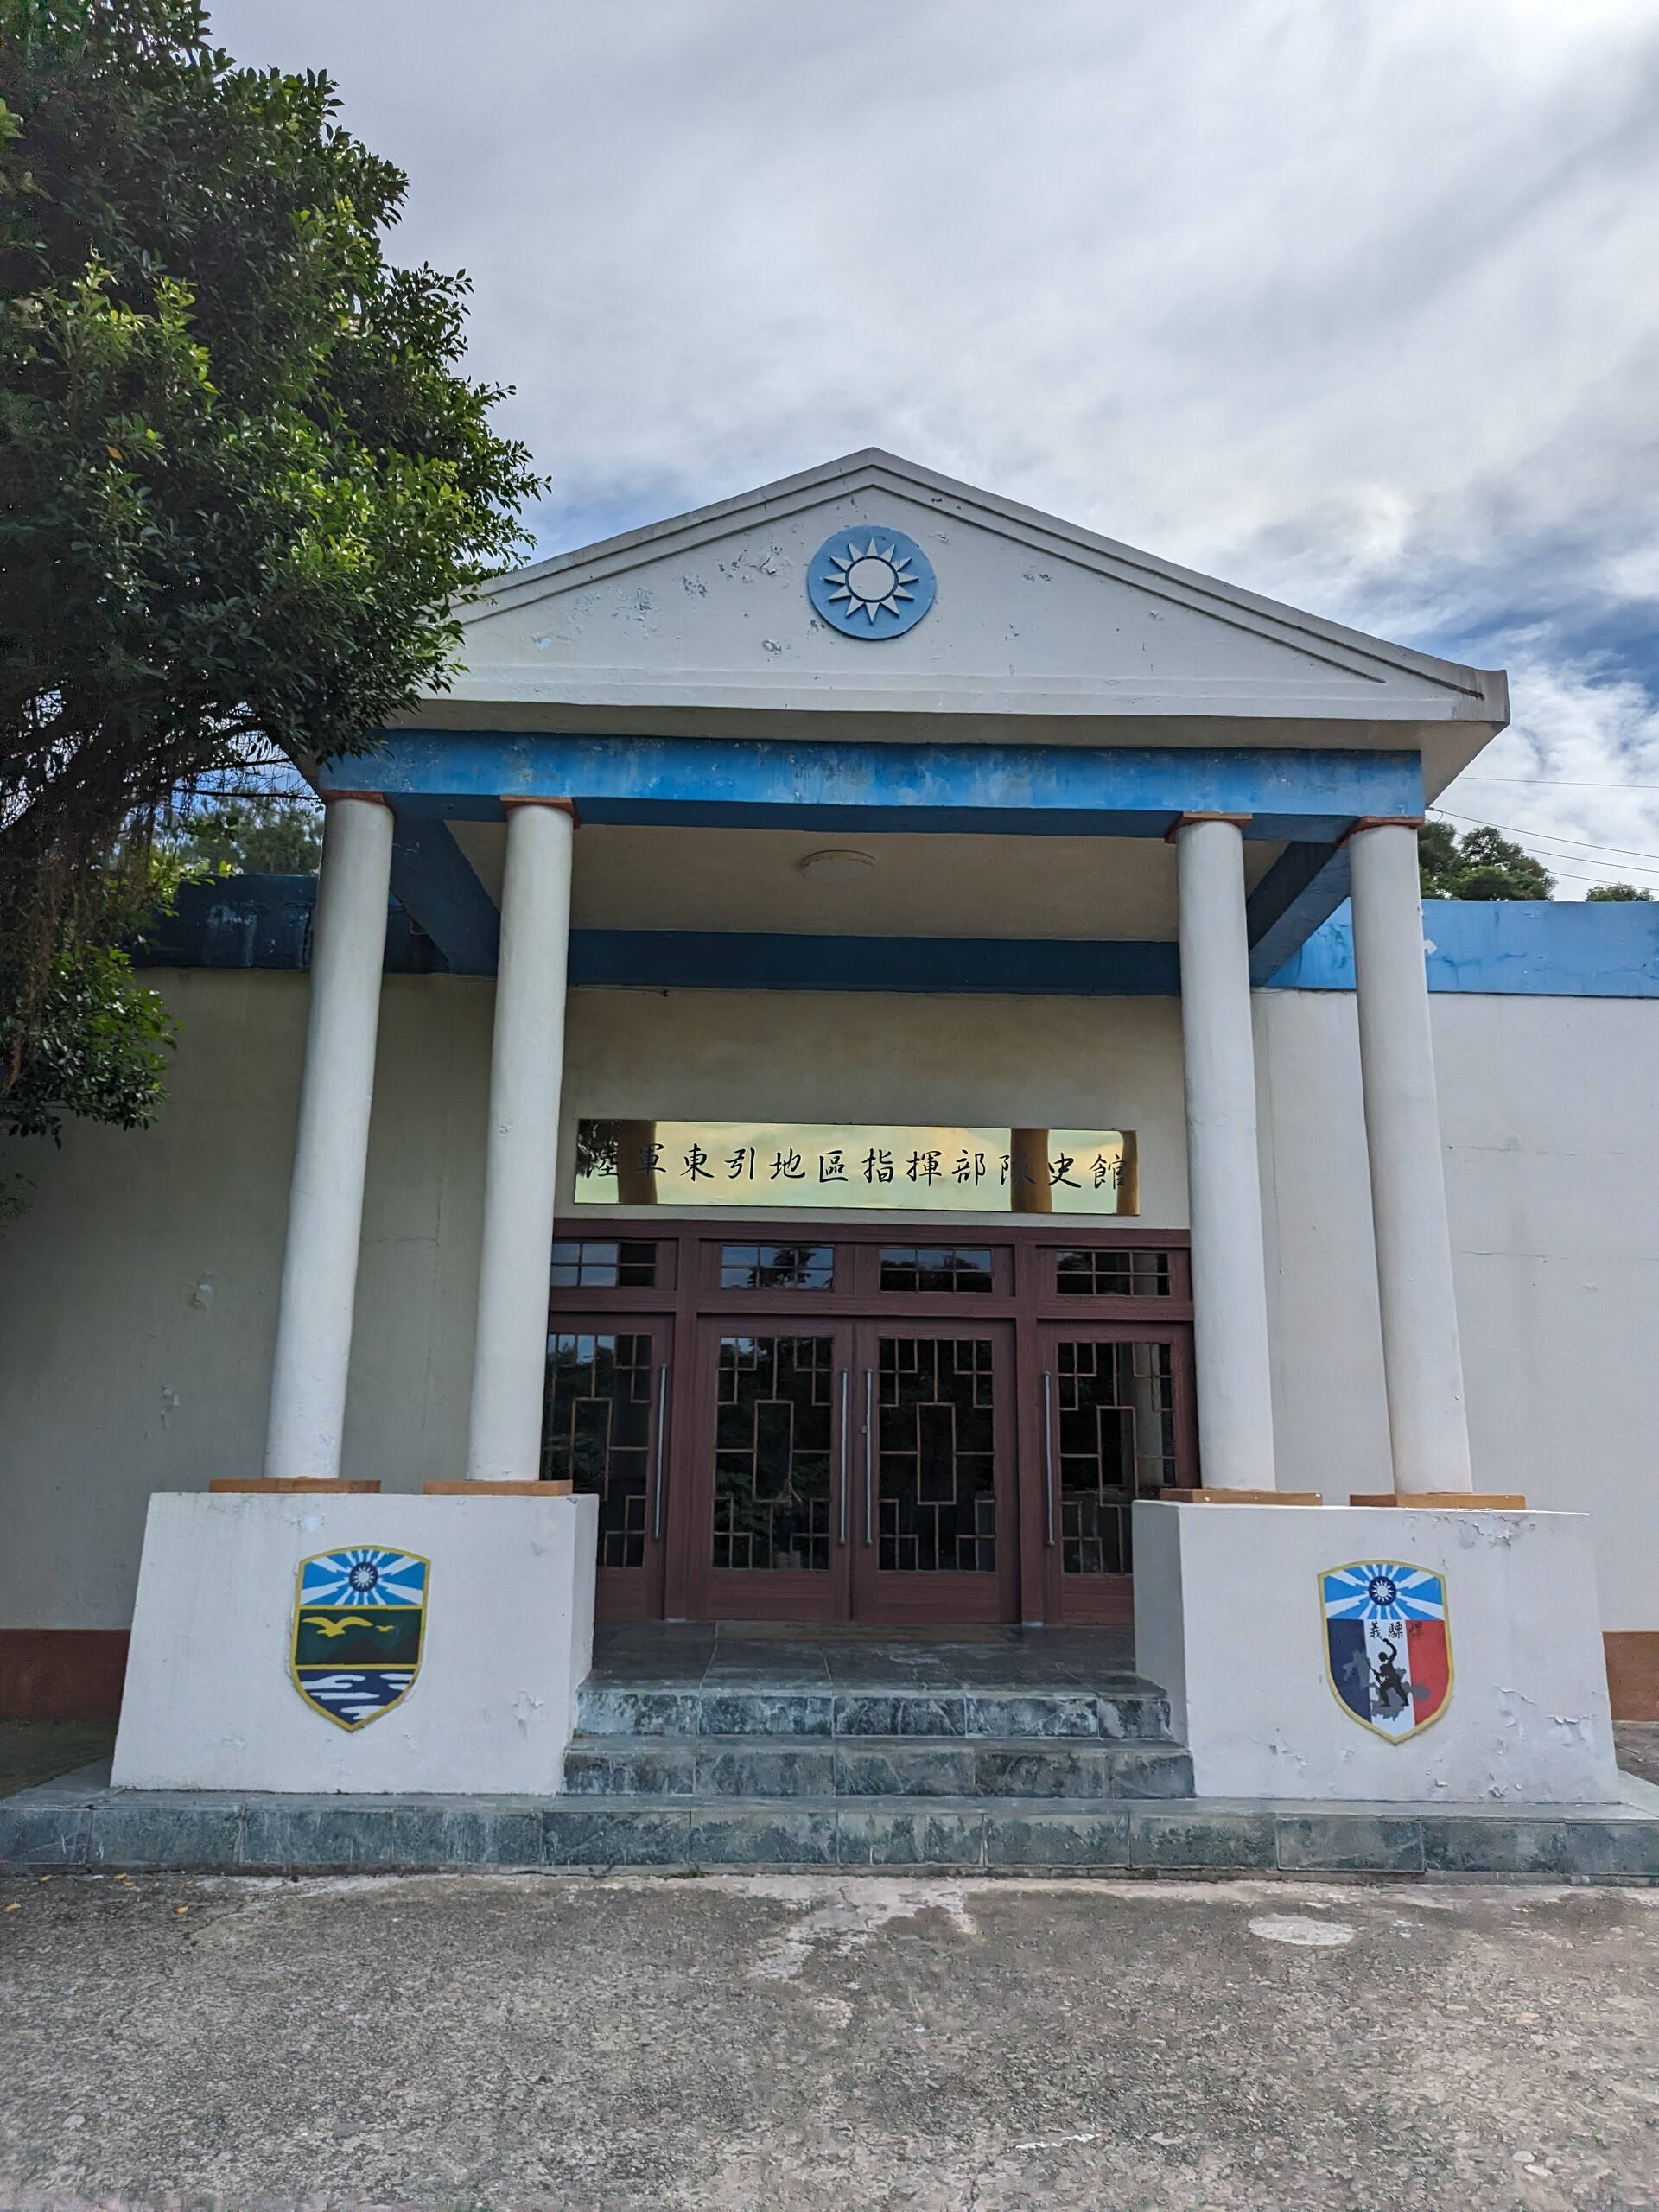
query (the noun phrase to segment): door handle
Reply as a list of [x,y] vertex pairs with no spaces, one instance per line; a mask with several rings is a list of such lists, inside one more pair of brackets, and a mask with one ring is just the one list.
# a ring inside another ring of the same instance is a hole
[[1042,1376],[1046,1513],[1046,1548],[1052,1548],[1055,1546],[1054,1515],[1054,1468],[1052,1411],[1052,1378],[1050,1373],[1045,1372]]
[[845,1548],[848,1541],[848,1522],[849,1378],[849,1370],[842,1369],[840,1375],[839,1515],[839,1545]]
[[654,1455],[652,1533],[654,1541],[661,1541],[664,1463],[664,1448],[669,1368],[666,1363],[659,1368]]
[[874,1544],[874,1510],[873,1490],[874,1469],[874,1371],[867,1369],[864,1375],[865,1390],[864,1445],[865,1514],[864,1543],[867,1548]]

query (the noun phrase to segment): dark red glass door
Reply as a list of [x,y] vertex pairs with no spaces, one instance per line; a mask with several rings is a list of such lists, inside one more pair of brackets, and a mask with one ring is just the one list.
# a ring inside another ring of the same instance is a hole
[[670,1351],[671,1325],[665,1318],[645,1315],[554,1315],[550,1321],[543,1436],[542,1479],[571,1481],[578,1492],[594,1492],[600,1499],[596,1607],[601,1618],[656,1618],[661,1614],[668,1501],[666,1490],[672,1371]]
[[852,1525],[852,1330],[847,1324],[791,1314],[784,1322],[744,1316],[700,1323],[693,1452],[686,1491],[687,1542],[690,1555],[690,1611],[694,1618],[815,1621],[844,1619],[849,1613]]
[[854,1385],[857,1423],[852,1596],[855,1618],[889,1621],[990,1622],[1018,1618],[1018,1541],[1011,1327],[965,1317],[961,1322],[908,1324],[897,1320],[865,1320],[856,1328],[858,1366]]
[[1154,1497],[1182,1479],[1179,1470],[1191,1462],[1190,1438],[1193,1422],[1189,1333],[1184,1329],[1153,1338],[1131,1325],[1048,1325],[1040,1333],[1036,1406],[1038,1445],[1027,1504],[1042,1532],[1043,1618],[1055,1621],[1113,1623],[1132,1619],[1132,1507],[1136,1497]]

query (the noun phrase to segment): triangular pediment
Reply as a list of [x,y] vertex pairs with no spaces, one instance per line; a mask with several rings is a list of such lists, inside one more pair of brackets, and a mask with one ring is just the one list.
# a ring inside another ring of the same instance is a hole
[[[463,672],[423,721],[742,734],[763,726],[827,734],[829,721],[849,717],[874,737],[925,724],[968,738],[1019,724],[1064,741],[1315,742],[1417,747],[1438,724],[1454,753],[1467,758],[1507,716],[1503,677],[1443,662],[1268,601],[872,449],[721,503],[550,560],[504,578],[464,614]],[[855,548],[884,532],[902,532],[923,550],[938,582],[928,613],[902,634],[842,634],[808,597],[811,563],[830,539]]]

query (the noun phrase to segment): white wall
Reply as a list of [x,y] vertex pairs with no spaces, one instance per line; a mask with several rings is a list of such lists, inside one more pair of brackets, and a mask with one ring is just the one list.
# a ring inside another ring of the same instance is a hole
[[[1477,1487],[1523,1492],[1535,1507],[1589,1510],[1593,1519],[1603,1625],[1611,1630],[1659,1628],[1659,1184],[1650,1158],[1659,1102],[1659,1001],[1437,994],[1431,1003]],[[1338,1495],[1390,1486],[1352,997],[1343,993],[1261,993],[1256,1001],[1264,1192],[1274,1328],[1281,1482]]]

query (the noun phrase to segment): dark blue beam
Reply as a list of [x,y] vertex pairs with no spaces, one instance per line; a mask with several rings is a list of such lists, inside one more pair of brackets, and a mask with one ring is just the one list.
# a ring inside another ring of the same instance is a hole
[[408,818],[399,810],[394,837],[391,880],[393,894],[438,949],[449,972],[476,976],[495,974],[499,934],[499,912],[444,822],[426,817]]
[[1102,996],[1179,995],[1179,955],[1174,944],[788,935],[753,933],[575,930],[571,935],[569,973],[572,984],[673,988]]
[[1266,984],[1350,895],[1350,865],[1347,846],[1296,840],[1288,844],[1251,893],[1247,904],[1247,930],[1250,949],[1250,981],[1256,988]]
[[917,832],[1162,837],[1185,811],[1248,815],[1251,838],[1334,842],[1358,817],[1421,812],[1421,762],[1416,752],[823,743],[402,730],[385,733],[378,751],[324,767],[321,788],[383,790],[403,818],[501,819],[501,797],[563,797],[575,800],[583,822],[795,829],[841,833]]

